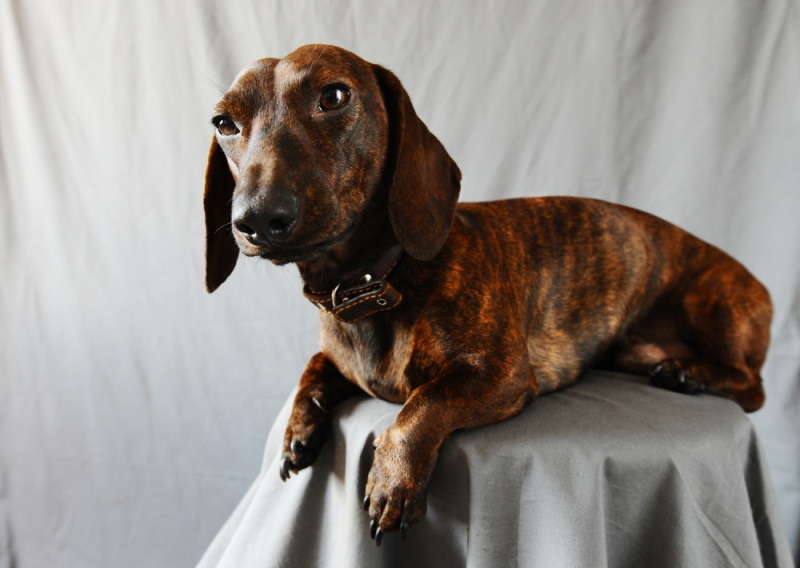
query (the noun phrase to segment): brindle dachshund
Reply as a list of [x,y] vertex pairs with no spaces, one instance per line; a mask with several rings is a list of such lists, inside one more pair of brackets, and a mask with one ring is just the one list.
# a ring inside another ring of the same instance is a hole
[[206,179],[207,289],[213,292],[233,271],[239,252],[278,264],[297,263],[304,283],[304,293],[321,311],[321,351],[313,356],[301,378],[284,440],[280,475],[284,479],[314,462],[329,428],[331,409],[345,398],[361,392],[403,405],[396,419],[377,439],[364,502],[371,520],[371,535],[379,545],[385,532],[399,530],[403,535],[426,514],[426,488],[442,444],[453,431],[494,423],[513,417],[537,397],[569,386],[592,364],[649,376],[657,386],[683,393],[705,392],[733,399],[748,413],[764,404],[760,373],[768,345],[772,309],[768,292],[744,267],[723,252],[659,218],[631,208],[592,199],[554,197],[457,204],[461,174],[455,162],[417,116],[405,90],[394,74],[341,48],[309,44],[280,59],[260,59],[243,71],[217,105]]

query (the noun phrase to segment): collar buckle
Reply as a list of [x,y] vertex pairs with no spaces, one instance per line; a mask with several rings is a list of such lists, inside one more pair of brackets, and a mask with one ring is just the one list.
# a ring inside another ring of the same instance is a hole
[[[359,280],[358,284],[343,289],[340,282],[331,292],[317,292],[312,290],[306,285],[303,290],[305,297],[313,303],[320,310],[331,314],[340,321],[350,323],[379,312],[389,310],[397,306],[402,300],[402,296],[386,279],[401,259],[403,253],[402,248],[398,245],[388,251],[377,263],[372,271],[363,275]],[[384,272],[380,279],[374,280],[372,274]]]

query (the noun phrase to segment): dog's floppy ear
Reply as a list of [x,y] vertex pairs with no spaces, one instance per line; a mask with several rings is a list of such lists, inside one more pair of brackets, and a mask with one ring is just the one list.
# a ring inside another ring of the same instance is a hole
[[375,72],[381,87],[389,121],[389,153],[386,165],[391,181],[389,192],[389,216],[395,235],[407,253],[420,260],[431,260],[438,254],[447,239],[453,220],[460,187],[461,173],[456,164],[439,141],[418,117],[405,90],[395,75],[382,67],[375,65]]
[[205,179],[204,203],[206,232],[206,286],[209,293],[217,289],[233,271],[236,264],[239,252],[231,231],[231,210],[235,181],[229,169],[225,155],[215,138],[211,142]]

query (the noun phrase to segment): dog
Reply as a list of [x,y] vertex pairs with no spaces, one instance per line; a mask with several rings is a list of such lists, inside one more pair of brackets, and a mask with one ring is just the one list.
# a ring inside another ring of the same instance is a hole
[[282,59],[260,59],[243,70],[215,107],[205,186],[207,289],[212,293],[233,271],[239,254],[266,259],[277,265],[296,263],[304,282],[303,293],[320,310],[321,348],[302,373],[284,440],[279,473],[284,480],[313,463],[327,434],[334,405],[360,392],[403,405],[396,419],[374,442],[374,456],[363,501],[370,518],[370,536],[379,544],[387,532],[399,531],[403,537],[425,514],[427,485],[442,445],[453,431],[509,420],[538,397],[572,385],[590,365],[650,376],[654,385],[682,393],[707,393],[729,398],[751,413],[765,401],[760,372],[767,353],[772,307],[768,291],[744,267],[721,250],[648,213],[604,201],[569,197],[548,197],[457,204],[462,174],[452,158],[419,118],[396,75],[339,47],[307,44]]

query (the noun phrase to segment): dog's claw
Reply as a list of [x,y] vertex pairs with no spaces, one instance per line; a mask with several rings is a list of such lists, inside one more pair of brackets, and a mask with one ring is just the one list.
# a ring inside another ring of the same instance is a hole
[[674,364],[666,363],[661,362],[654,365],[650,368],[650,372],[651,382],[655,385],[665,389],[686,394],[696,394],[706,391],[706,385],[698,381],[685,369],[681,368]]
[[280,469],[280,477],[284,482],[290,478],[290,462],[288,458],[283,460]]
[[300,454],[304,449],[305,447],[303,443],[299,440],[298,439],[294,439],[291,444],[291,449],[292,453],[296,454]]
[[380,529],[376,520],[372,520],[370,524],[370,536],[375,542],[377,546],[381,545],[383,537],[385,533]]
[[407,538],[409,530],[409,525],[407,522],[403,522],[400,527],[401,537],[404,541]]
[[370,500],[369,496],[366,496],[363,501],[363,509],[366,511],[368,511],[370,506]]

